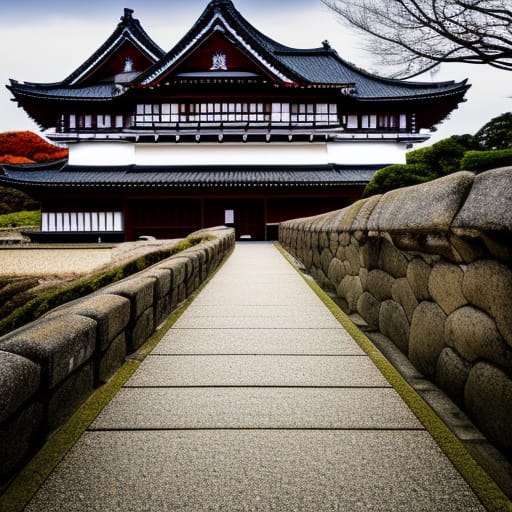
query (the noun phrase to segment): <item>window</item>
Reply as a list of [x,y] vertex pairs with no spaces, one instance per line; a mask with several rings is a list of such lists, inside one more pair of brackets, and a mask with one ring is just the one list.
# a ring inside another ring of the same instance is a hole
[[99,114],[98,113],[96,123],[97,121],[97,128],[102,129],[111,127],[111,116],[109,115]]
[[[321,103],[317,104],[311,103],[298,104],[282,103],[260,103],[252,102],[248,103],[234,102],[216,103],[209,103],[173,104],[169,103],[155,104],[138,104],[136,109],[135,122],[136,126],[171,125],[177,123],[234,123],[238,124],[259,123],[269,123],[333,125],[338,125],[337,104]],[[101,124],[105,128],[105,121],[102,117]]]
[[338,125],[337,104],[318,103],[320,104],[290,104],[291,115],[291,119],[292,124],[305,124],[309,125],[313,124],[318,125]]
[[355,115],[348,115],[347,118],[347,129],[357,129],[358,127],[358,117]]
[[123,223],[122,212],[42,212],[41,230],[44,232],[89,232],[94,231],[123,232]]

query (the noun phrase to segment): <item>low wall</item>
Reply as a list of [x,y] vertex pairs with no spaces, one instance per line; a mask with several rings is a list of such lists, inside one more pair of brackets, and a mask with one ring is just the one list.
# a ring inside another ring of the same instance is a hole
[[463,408],[486,435],[508,454],[512,452],[512,166],[479,174],[460,172],[429,183],[398,190],[360,201],[345,209],[320,216],[290,221],[280,225],[280,243],[301,262],[320,285],[336,293],[348,313],[358,315],[368,324],[368,329],[378,331],[390,339],[424,375],[434,381]]
[[192,236],[211,235],[212,239],[177,254],[133,276],[50,312],[41,319],[0,338],[0,461],[0,484],[7,481],[25,461],[79,406],[95,389],[110,378],[123,363],[127,355],[137,350],[155,331],[158,325],[214,271],[234,247],[235,238],[233,229],[220,227],[196,232]]

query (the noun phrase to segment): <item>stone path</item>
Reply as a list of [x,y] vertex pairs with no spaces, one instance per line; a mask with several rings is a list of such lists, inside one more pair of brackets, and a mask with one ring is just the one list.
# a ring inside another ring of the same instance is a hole
[[282,511],[469,511],[484,510],[475,495],[393,389],[297,273],[271,244],[239,244],[229,260],[209,283],[43,485],[26,510],[31,512],[130,511]]

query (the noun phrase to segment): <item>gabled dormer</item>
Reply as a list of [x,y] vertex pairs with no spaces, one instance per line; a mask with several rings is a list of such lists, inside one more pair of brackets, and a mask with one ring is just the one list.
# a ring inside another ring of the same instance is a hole
[[289,85],[293,85],[302,81],[301,77],[290,68],[277,60],[274,55],[275,50],[286,48],[261,33],[245,20],[230,0],[213,0],[208,5],[195,24],[172,50],[168,52],[162,60],[146,71],[137,80],[137,84],[144,86],[154,86],[182,73],[193,73],[211,76],[213,72],[225,77],[229,73],[265,76],[273,82]]
[[166,54],[146,33],[137,19],[133,17],[133,10],[126,8],[120,22],[112,34],[94,54],[62,82],[62,85],[81,87],[108,81],[116,81],[127,82],[133,80],[136,76],[156,63]]

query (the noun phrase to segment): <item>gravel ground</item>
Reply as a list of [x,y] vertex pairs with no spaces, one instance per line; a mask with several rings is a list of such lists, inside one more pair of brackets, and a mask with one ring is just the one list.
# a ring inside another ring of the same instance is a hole
[[21,276],[36,276],[66,280],[96,272],[131,260],[148,253],[171,248],[178,243],[179,239],[167,240],[145,241],[130,242],[117,245],[65,246],[30,246],[16,247],[8,246],[0,248],[0,276],[16,277]]

